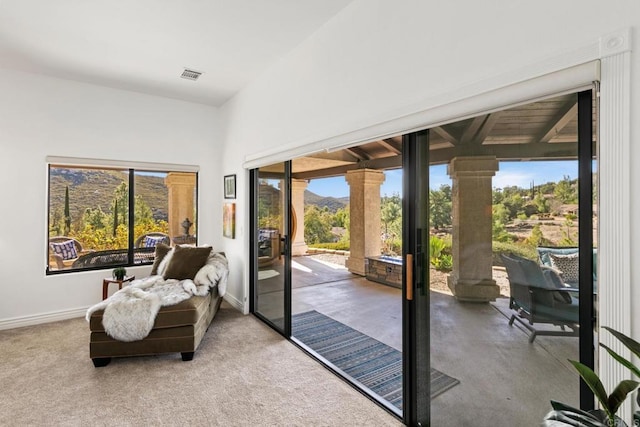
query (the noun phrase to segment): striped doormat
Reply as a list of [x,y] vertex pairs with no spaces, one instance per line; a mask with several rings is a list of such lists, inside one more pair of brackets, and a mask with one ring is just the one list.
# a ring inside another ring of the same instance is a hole
[[[315,351],[345,373],[371,390],[398,408],[402,410],[402,353],[395,349],[316,311],[312,311],[292,315],[292,328],[293,336]],[[431,368],[431,399],[458,384],[458,380]]]

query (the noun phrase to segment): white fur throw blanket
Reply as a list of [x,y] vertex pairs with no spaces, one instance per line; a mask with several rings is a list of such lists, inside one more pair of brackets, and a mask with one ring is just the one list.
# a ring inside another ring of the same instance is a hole
[[188,279],[179,281],[174,279],[164,279],[162,275],[151,276],[134,281],[105,300],[87,309],[86,320],[90,321],[91,314],[99,310],[104,309],[102,321],[106,334],[119,341],[129,342],[144,339],[152,329],[158,312],[162,306],[174,305],[193,296],[205,296],[214,286],[218,285],[218,294],[224,297],[228,276],[228,267],[226,258],[222,254],[212,253],[207,262],[198,272],[193,280]]

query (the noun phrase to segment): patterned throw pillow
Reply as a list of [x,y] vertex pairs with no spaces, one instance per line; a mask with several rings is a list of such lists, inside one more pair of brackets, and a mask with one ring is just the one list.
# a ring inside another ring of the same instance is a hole
[[559,255],[550,253],[549,257],[551,261],[551,265],[562,272],[562,276],[565,282],[572,282],[577,283],[579,279],[579,254],[577,253],[566,255]]
[[163,243],[166,237],[162,236],[145,236],[144,243],[144,247],[150,248],[151,247],[156,247],[159,243]]
[[77,258],[78,256],[77,252],[76,247],[73,240],[69,240],[61,243],[51,243],[50,246],[54,253],[61,256],[63,260],[67,260]]

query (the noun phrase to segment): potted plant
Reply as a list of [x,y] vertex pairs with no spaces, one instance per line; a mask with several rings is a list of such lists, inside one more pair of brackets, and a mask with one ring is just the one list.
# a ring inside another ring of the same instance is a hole
[[[620,406],[631,392],[637,388],[640,383],[634,380],[623,380],[618,384],[610,395],[607,394],[601,381],[595,372],[585,365],[573,360],[569,360],[592,391],[603,409],[583,411],[553,400],[551,402],[553,410],[546,415],[542,425],[546,427],[564,427],[568,426],[607,427],[611,426],[626,427],[627,425],[616,413]],[[635,356],[640,357],[640,343],[625,335],[608,327],[603,327],[631,351]],[[599,344],[617,361],[632,372],[635,376],[640,378],[640,368],[639,368],[604,344]],[[640,420],[640,410],[634,416],[634,422]],[[640,394],[637,394],[637,401],[640,406]]]
[[127,272],[125,268],[123,267],[116,267],[112,272],[112,277],[117,280],[123,280],[125,277]]

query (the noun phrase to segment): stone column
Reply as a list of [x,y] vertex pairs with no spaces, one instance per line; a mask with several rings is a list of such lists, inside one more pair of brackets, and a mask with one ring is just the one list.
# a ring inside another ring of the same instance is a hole
[[463,301],[486,302],[494,300],[499,296],[499,288],[492,276],[492,178],[498,169],[498,160],[493,156],[481,156],[477,157],[455,157],[448,166],[448,173],[452,179],[452,203],[453,239],[452,245],[453,269],[448,279],[448,285],[457,299]]
[[291,179],[291,201],[292,209],[291,213],[292,217],[292,249],[292,256],[304,255],[307,251],[308,247],[305,241],[304,234],[304,193],[308,183],[306,180],[300,179]]
[[380,255],[381,247],[380,187],[385,179],[384,172],[370,169],[358,169],[346,172],[346,180],[350,187],[350,255],[346,262],[346,266],[350,272],[361,275],[366,275],[366,257]]
[[186,218],[195,223],[194,212],[194,198],[196,181],[196,177],[195,173],[169,172],[165,178],[165,184],[168,188],[168,214],[169,234],[172,239],[176,237],[185,235],[181,224]]

